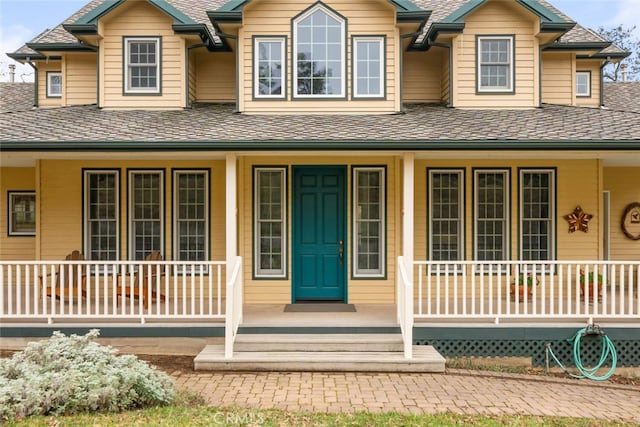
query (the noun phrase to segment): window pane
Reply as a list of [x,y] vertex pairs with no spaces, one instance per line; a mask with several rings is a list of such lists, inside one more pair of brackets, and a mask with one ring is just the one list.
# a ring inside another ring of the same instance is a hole
[[462,187],[462,172],[458,171],[430,171],[430,202],[431,260],[458,260],[463,259],[462,236],[462,207],[461,203]]
[[480,89],[493,89],[510,90],[512,87],[512,73],[511,44],[512,42],[510,38],[484,38],[479,40],[478,46],[479,66],[478,76]]
[[382,70],[383,62],[381,56],[381,52],[383,43],[382,38],[378,40],[355,40],[356,57],[354,74],[356,91],[354,96],[383,96],[382,85]]
[[145,92],[156,92],[159,88],[159,40],[144,40],[128,39],[127,42],[128,49],[127,64],[126,64],[128,76],[127,87],[128,90],[139,90]]
[[354,204],[354,218],[355,244],[354,259],[355,263],[354,276],[371,277],[379,277],[384,276],[384,208],[382,202],[384,198],[384,168],[356,168],[354,175],[354,193],[355,197]]
[[477,171],[475,175],[475,219],[476,223],[475,232],[476,251],[475,259],[483,261],[502,260],[508,259],[507,247],[508,237],[507,233],[508,229],[507,205],[508,199],[507,189],[508,179],[508,171]]
[[274,41],[260,40],[256,40],[257,59],[256,62],[256,91],[255,96],[260,97],[269,96],[280,97],[284,95],[283,86],[283,67],[282,61],[284,45],[284,39],[272,40]]
[[10,226],[9,235],[35,235],[36,226],[35,193],[14,193],[10,192],[9,195],[10,201],[9,220]]
[[176,252],[175,256],[176,260],[193,261],[203,261],[208,259],[208,172],[175,172],[175,188],[177,203],[174,217],[176,232]]
[[85,199],[87,204],[87,239],[88,247],[86,251],[89,260],[117,260],[119,251],[117,246],[118,218],[118,172],[88,172],[86,176],[86,190],[87,194]]
[[343,90],[343,60],[344,50],[343,29],[344,23],[334,18],[320,7],[308,16],[294,24],[296,29],[295,37],[296,55],[296,89],[298,95],[341,95]]
[[548,260],[552,259],[552,212],[551,202],[552,198],[552,172],[547,171],[537,172],[524,171],[521,175],[521,228],[522,260]]
[[286,208],[284,204],[285,173],[283,169],[263,169],[255,169],[255,205],[256,215],[254,228],[255,232],[255,256],[254,260],[255,272],[256,276],[273,276],[282,277],[286,274],[284,261],[286,258],[284,241]]
[[132,172],[130,180],[130,200],[131,218],[130,216],[131,258],[137,260],[144,260],[147,255],[154,251],[162,251],[162,212],[163,206],[161,206],[163,182],[163,174],[159,172]]

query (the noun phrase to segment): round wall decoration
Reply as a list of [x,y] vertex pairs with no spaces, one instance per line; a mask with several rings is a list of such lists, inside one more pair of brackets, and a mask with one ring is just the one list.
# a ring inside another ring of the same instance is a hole
[[635,202],[628,205],[625,209],[624,213],[622,217],[621,224],[622,229],[625,236],[632,240],[640,240],[640,202]]

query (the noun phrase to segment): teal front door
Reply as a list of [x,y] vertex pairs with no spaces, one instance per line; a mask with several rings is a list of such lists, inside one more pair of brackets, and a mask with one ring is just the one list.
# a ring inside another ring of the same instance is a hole
[[293,168],[293,199],[292,214],[293,238],[292,259],[293,302],[308,300],[323,300],[346,301],[346,273],[347,269],[346,238],[346,198],[345,194],[346,168],[341,166],[298,166]]

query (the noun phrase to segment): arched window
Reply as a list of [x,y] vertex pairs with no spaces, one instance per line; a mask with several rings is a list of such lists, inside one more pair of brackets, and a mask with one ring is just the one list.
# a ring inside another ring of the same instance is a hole
[[329,97],[340,98],[345,97],[346,92],[345,87],[345,19],[322,4],[318,4],[300,14],[293,21],[293,90],[294,97],[303,98]]

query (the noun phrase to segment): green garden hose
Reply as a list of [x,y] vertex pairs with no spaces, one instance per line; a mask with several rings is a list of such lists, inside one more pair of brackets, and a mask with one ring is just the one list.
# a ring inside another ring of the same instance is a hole
[[[596,325],[588,325],[587,327],[579,330],[573,337],[568,340],[569,342],[573,341],[573,356],[575,365],[581,375],[573,374],[561,363],[553,352],[550,344],[546,344],[546,350],[560,367],[561,369],[572,377],[580,379],[585,378],[598,381],[602,381],[606,380],[612,376],[616,368],[617,362],[617,353],[614,344],[604,332]],[[602,349],[599,362],[593,368],[587,368],[583,366],[580,352],[581,346],[581,339],[586,335],[600,335],[602,339]],[[603,367],[609,357],[611,360],[611,367],[609,371],[600,377],[596,375],[599,369]]]

